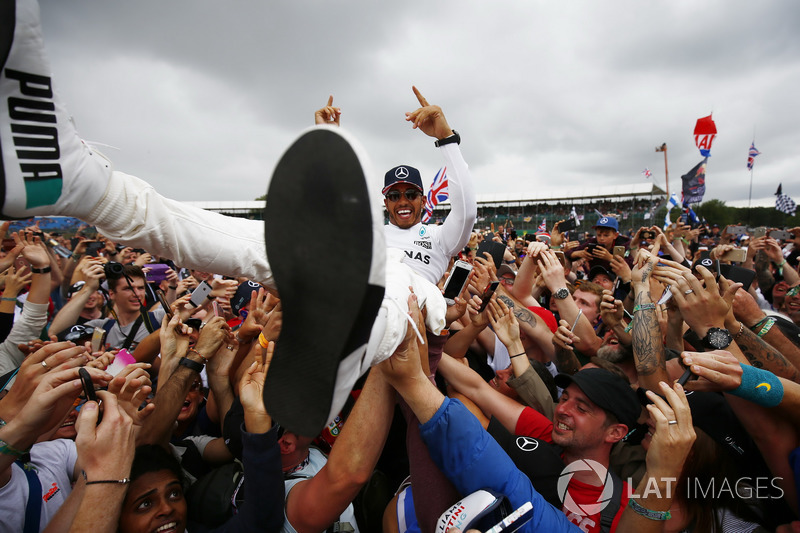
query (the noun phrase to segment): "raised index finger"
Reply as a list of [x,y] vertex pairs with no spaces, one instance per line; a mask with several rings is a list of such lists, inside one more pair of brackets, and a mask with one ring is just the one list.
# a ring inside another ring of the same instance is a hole
[[422,96],[418,89],[414,86],[412,86],[412,89],[419,102],[422,107],[425,107],[429,105],[427,101],[424,96]]
[[334,96],[330,95],[328,101],[327,106],[332,106],[333,102],[333,97]]

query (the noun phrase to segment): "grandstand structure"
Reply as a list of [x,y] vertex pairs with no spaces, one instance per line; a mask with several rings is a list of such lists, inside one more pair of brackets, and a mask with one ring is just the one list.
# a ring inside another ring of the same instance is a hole
[[[587,220],[581,227],[587,229],[594,223],[597,212],[618,217],[621,230],[662,223],[654,219],[654,213],[666,202],[666,192],[651,182],[634,184],[584,187],[579,190],[564,188],[541,189],[530,192],[483,194],[477,195],[478,207],[478,221],[475,227],[482,229],[511,221],[517,230],[534,231],[544,218],[549,229],[559,220],[567,218],[574,207],[580,219]],[[265,201],[196,201],[183,203],[231,216],[261,220]],[[435,207],[431,223],[443,220],[450,208],[449,203],[445,202]]]

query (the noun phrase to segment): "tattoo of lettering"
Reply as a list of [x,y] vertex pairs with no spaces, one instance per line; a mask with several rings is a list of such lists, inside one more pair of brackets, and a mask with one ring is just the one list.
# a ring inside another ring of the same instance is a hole
[[514,301],[507,296],[498,294],[497,298],[499,299],[509,307],[512,311],[519,322],[527,324],[531,327],[536,327],[537,323],[536,317],[532,312],[525,308],[515,306]]
[[[634,313],[632,333],[632,346],[638,374],[645,376],[654,374],[659,371],[666,372],[664,348],[661,341],[662,336],[660,326],[656,316],[655,309],[643,309]],[[649,291],[641,291],[635,297],[635,305],[653,304]]]
[[776,375],[794,381],[800,380],[800,373],[796,367],[790,362],[777,350],[753,332],[747,328],[743,328],[740,335],[737,336],[736,343],[753,367],[759,368],[763,368],[772,372]]

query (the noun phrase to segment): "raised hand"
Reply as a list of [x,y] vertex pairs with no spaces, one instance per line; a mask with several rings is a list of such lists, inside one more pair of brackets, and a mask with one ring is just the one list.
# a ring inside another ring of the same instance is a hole
[[454,133],[448,124],[443,112],[439,106],[429,104],[416,87],[411,87],[418,100],[421,107],[412,112],[406,112],[406,121],[412,122],[414,129],[419,129],[427,135],[439,139],[443,139],[450,136]]
[[330,95],[326,106],[319,109],[315,112],[315,124],[319,125],[324,124],[338,126],[340,125],[341,109],[333,106],[333,96]]

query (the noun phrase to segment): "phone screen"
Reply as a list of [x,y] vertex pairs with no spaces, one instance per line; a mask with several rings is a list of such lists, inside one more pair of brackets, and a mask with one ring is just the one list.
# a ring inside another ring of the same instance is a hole
[[478,311],[479,314],[484,311],[488,305],[490,301],[492,296],[496,290],[499,285],[499,281],[493,281],[485,290],[481,297],[482,303]]
[[454,300],[461,292],[469,276],[471,269],[457,263],[454,265],[453,269],[444,289],[444,298],[447,300]]

